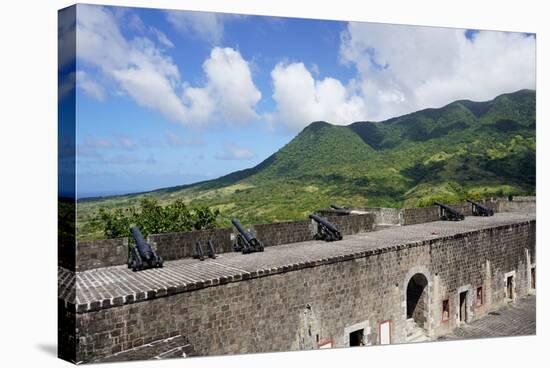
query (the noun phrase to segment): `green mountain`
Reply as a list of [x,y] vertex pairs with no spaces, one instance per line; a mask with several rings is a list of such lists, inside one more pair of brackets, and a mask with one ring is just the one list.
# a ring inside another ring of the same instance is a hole
[[144,193],[79,202],[78,238],[100,237],[91,221],[99,208],[133,207],[142,197],[154,197],[164,204],[180,198],[193,205],[207,205],[221,210],[220,225],[227,226],[230,217],[236,216],[246,223],[261,223],[305,218],[311,211],[335,203],[351,206],[421,206],[430,204],[435,200],[454,202],[470,197],[479,198],[493,195],[530,194],[535,193],[535,130],[536,124],[535,91],[521,90],[484,102],[460,100],[438,109],[427,109],[380,122],[356,122],[347,126],[337,126],[324,122],[312,122],[290,142],[256,167],[232,173],[214,180]]

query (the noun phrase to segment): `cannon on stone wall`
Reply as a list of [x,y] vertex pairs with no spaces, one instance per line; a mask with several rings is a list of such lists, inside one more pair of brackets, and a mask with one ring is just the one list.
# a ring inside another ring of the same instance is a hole
[[250,232],[245,230],[239,221],[234,217],[231,221],[237,231],[236,241],[234,245],[234,250],[246,254],[254,252],[263,252],[264,248],[263,244]]
[[330,207],[331,209],[338,210],[348,210],[344,207],[343,207],[333,204],[331,204]]
[[475,216],[493,216],[494,214],[493,210],[488,207],[469,199],[466,201],[473,205],[472,206],[472,214]]
[[343,237],[336,227],[336,226],[331,223],[326,219],[319,216],[315,214],[309,214],[309,218],[313,220],[317,223],[318,230],[315,236],[315,239],[323,240],[328,241],[335,241],[342,240]]
[[350,209],[333,204],[330,204],[331,212],[332,212],[336,214],[343,215],[348,215],[352,213],[352,212]]
[[463,214],[447,205],[443,204],[439,202],[435,201],[434,204],[438,206],[439,206],[439,215],[441,220],[452,221],[461,221],[465,218]]
[[193,258],[198,259],[202,261],[207,257],[214,259],[216,258],[214,247],[211,239],[209,239],[206,245],[206,253],[203,249],[202,245],[198,240],[195,245],[195,249],[193,254]]
[[128,268],[132,268],[132,271],[137,271],[150,268],[159,268],[163,266],[163,261],[162,257],[158,256],[152,248],[151,245],[146,242],[141,233],[138,227],[132,227],[130,230],[133,238],[136,244],[132,249],[130,255],[128,263]]

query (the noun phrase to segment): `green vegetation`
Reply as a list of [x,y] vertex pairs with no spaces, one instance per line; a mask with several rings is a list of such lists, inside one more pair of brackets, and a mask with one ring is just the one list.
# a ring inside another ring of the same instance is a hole
[[95,230],[101,231],[106,238],[130,237],[130,226],[138,226],[144,236],[151,234],[156,234],[170,232],[178,232],[205,229],[214,227],[216,218],[219,214],[218,210],[211,211],[208,207],[201,206],[190,209],[187,206],[182,200],[175,200],[172,204],[162,207],[155,199],[149,198],[142,198],[139,203],[139,207],[121,208],[117,208],[110,210],[103,208],[99,209],[98,216],[88,223],[88,226],[95,227]]
[[91,239],[105,237],[96,225],[101,209],[129,211],[145,198],[154,198],[161,205],[169,205],[178,200],[188,206],[205,206],[220,213],[213,225],[227,227],[231,217],[236,216],[245,223],[259,223],[303,219],[312,211],[334,203],[350,206],[365,206],[408,207],[430,205],[435,199],[451,203],[471,198],[535,193],[535,91],[523,90],[514,93],[502,95],[489,102],[456,101],[440,109],[428,109],[381,122],[357,122],[347,126],[336,126],[323,122],[312,123],[285,146],[254,168],[239,171],[211,181],[164,189],[146,193],[79,201],[77,231],[78,239]]

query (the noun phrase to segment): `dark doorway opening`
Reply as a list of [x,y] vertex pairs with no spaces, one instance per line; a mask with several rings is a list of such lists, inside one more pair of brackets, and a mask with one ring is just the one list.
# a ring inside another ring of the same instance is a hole
[[511,301],[512,299],[513,301],[513,276],[508,276],[506,282],[506,298]]
[[427,278],[423,274],[417,273],[409,281],[406,292],[407,302],[407,319],[412,318],[420,328],[424,326],[427,319],[428,297],[428,292],[427,288],[428,282]]
[[442,301],[442,321],[444,322],[449,320],[450,314],[449,300],[447,299]]
[[364,331],[363,329],[359,329],[361,330],[354,331],[350,333],[350,345],[351,347],[356,346],[363,346],[364,344]]
[[535,267],[532,267],[531,270],[531,289],[536,289],[536,272]]
[[459,321],[462,322],[466,322],[467,320],[467,309],[468,291],[464,291],[459,294]]

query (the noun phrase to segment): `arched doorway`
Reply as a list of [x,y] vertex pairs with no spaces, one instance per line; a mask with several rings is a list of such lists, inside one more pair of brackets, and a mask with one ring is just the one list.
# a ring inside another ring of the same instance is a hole
[[428,305],[428,279],[421,273],[415,273],[410,279],[407,285],[406,295],[407,315],[407,319],[413,319],[414,321],[419,327],[426,328]]

